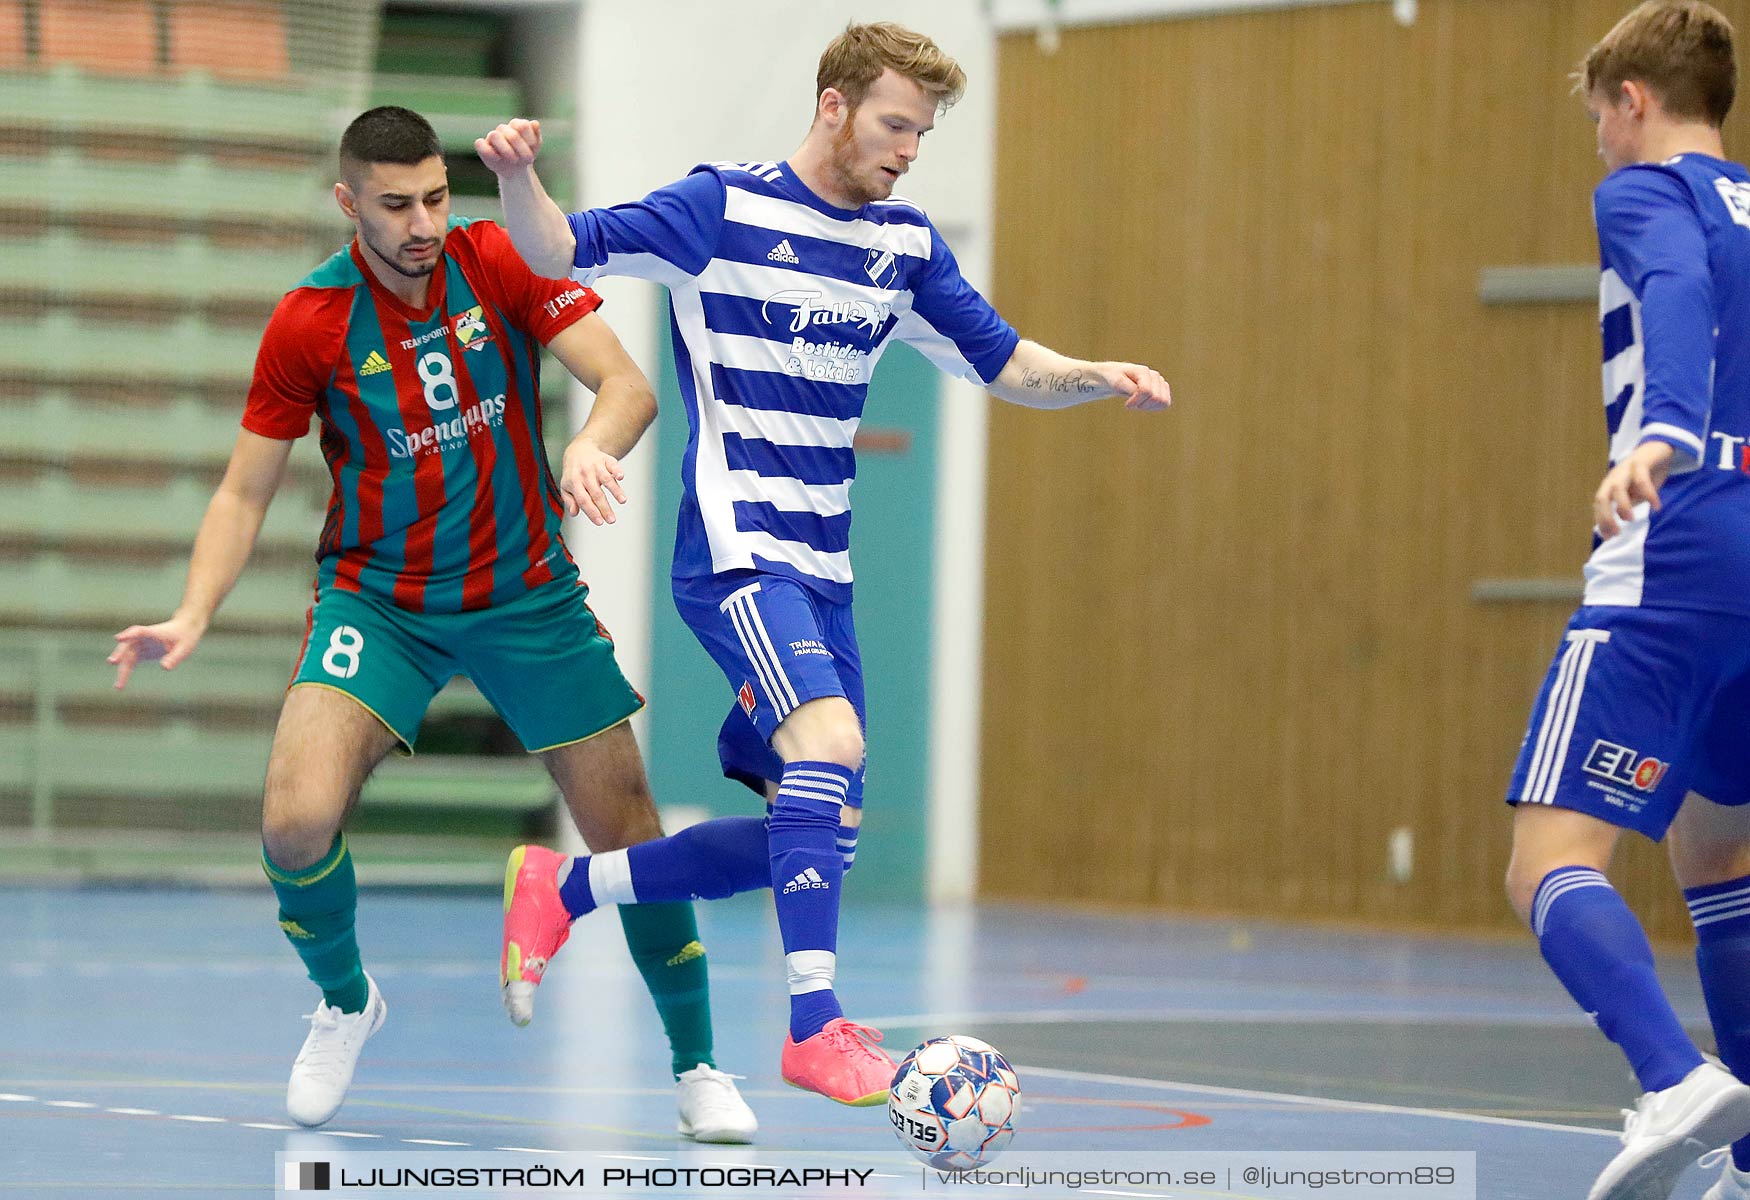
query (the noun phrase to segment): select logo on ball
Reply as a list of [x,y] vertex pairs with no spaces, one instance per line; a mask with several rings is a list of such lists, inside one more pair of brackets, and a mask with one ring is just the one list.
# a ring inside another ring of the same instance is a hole
[[961,1172],[985,1166],[1010,1142],[1020,1110],[1020,1090],[1017,1076],[1004,1057],[987,1043],[961,1034],[935,1038],[918,1046],[900,1063],[888,1098],[889,1119],[900,1142],[933,1168]]

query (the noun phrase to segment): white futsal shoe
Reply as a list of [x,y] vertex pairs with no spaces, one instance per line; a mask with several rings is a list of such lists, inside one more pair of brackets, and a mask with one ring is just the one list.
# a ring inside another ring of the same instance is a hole
[[1673,1087],[1643,1094],[1633,1110],[1624,1110],[1623,1148],[1599,1176],[1587,1200],[1667,1200],[1681,1175],[1700,1155],[1750,1134],[1750,1089],[1718,1065],[1706,1061]]
[[306,1127],[321,1126],[336,1113],[344,1101],[365,1041],[381,1027],[386,1016],[386,1005],[376,983],[367,973],[368,998],[362,1012],[348,1014],[319,1000],[316,1011],[308,1015],[312,1027],[293,1065],[287,1092],[287,1113],[293,1120]]
[[1725,1147],[1703,1156],[1699,1162],[1705,1168],[1710,1168],[1723,1160],[1725,1165],[1721,1177],[1704,1195],[1702,1200],[1750,1200],[1750,1174],[1737,1169],[1730,1157],[1730,1147]]
[[735,1077],[704,1064],[700,1064],[677,1077],[678,1133],[699,1142],[739,1144],[752,1143],[758,1128],[757,1119],[736,1088]]

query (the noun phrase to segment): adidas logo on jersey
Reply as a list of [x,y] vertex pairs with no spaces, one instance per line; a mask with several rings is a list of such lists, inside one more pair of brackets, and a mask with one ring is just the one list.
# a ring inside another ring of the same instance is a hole
[[768,253],[768,260],[791,265],[799,264],[799,258],[795,253],[787,239],[783,239]]
[[823,889],[828,889],[831,885],[820,876],[815,868],[809,867],[792,879],[783,889],[783,894],[793,894],[802,890]]
[[373,375],[391,370],[391,365],[380,352],[373,350],[359,366],[357,374],[361,377]]

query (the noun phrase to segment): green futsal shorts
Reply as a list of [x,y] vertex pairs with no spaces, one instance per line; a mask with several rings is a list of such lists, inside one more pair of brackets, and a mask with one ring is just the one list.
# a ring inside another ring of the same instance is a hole
[[321,591],[309,614],[309,632],[290,686],[321,686],[349,695],[384,723],[410,755],[429,702],[452,676],[469,677],[532,754],[584,740],[625,721],[645,703],[618,668],[611,639],[587,604],[588,587],[567,578],[543,584],[513,601],[482,610],[454,613],[415,613],[366,594],[329,588]]

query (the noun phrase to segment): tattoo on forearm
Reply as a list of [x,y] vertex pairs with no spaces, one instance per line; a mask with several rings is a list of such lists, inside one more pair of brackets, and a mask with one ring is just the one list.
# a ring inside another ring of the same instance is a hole
[[1100,384],[1080,369],[1065,374],[1043,373],[1031,368],[1025,368],[1022,373],[1020,384],[1025,389],[1058,393],[1088,395],[1100,391]]

